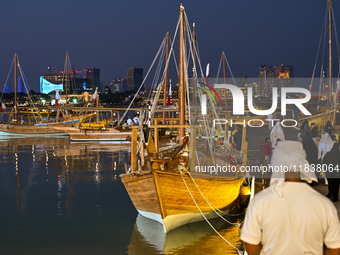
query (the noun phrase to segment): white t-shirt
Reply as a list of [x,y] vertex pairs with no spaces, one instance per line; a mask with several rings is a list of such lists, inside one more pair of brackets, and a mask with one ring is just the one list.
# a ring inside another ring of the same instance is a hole
[[283,198],[279,197],[272,192],[270,187],[258,193],[250,203],[246,213],[245,220],[241,233],[241,239],[245,242],[255,245],[261,243],[262,247],[261,254],[273,254],[277,255],[284,254],[323,254],[323,243],[329,248],[340,248],[340,224],[336,209],[331,201],[313,189],[308,184],[301,182],[285,182],[283,189]]

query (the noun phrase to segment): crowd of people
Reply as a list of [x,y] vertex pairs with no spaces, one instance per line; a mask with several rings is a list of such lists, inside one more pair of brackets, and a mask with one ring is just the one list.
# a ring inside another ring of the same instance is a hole
[[[264,149],[265,161],[273,166],[287,167],[288,172],[283,171],[273,172],[270,179],[270,186],[256,195],[249,205],[246,213],[245,220],[241,233],[241,238],[245,243],[246,250],[249,255],[256,254],[340,254],[340,223],[336,208],[333,203],[338,201],[340,177],[340,159],[339,144],[333,130],[332,122],[327,122],[322,133],[316,124],[305,121],[299,130],[298,141],[285,141],[284,132],[279,122],[274,126],[270,128],[270,136],[265,139]],[[328,186],[328,199],[311,187],[323,178]],[[291,169],[292,166],[302,166]]]

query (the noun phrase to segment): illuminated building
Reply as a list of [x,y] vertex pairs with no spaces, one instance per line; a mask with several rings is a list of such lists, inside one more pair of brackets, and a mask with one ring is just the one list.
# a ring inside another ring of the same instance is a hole
[[116,79],[113,79],[110,85],[111,92],[113,93],[122,92],[120,89],[122,81],[122,79],[118,78],[114,78]]
[[261,95],[265,95],[269,96],[272,92],[272,87],[276,87],[278,88],[278,92],[280,92],[282,86],[283,87],[292,87],[293,85],[293,78],[294,76],[293,71],[293,67],[291,66],[285,66],[282,64],[279,66],[268,66],[268,67],[261,65],[259,71],[259,87]]
[[289,66],[285,66],[282,64],[279,66],[275,66],[275,86],[278,87],[278,91],[280,91],[281,87],[292,87],[293,85],[293,79],[292,81],[293,75],[293,67]]
[[137,92],[139,88],[143,81],[143,69],[141,68],[128,68],[127,77],[128,86],[127,91],[133,91]]
[[116,78],[114,79],[113,79],[110,85],[111,92],[114,93],[123,92],[127,91],[128,87],[127,81],[126,79]]

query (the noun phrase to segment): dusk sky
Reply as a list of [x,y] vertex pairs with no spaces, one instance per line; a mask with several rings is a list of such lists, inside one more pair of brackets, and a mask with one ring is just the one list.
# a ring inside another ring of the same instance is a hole
[[[0,12],[1,25],[0,72],[1,89],[3,88],[15,51],[17,54],[31,90],[39,91],[39,75],[48,71],[47,66],[51,65],[63,69],[66,52],[69,52],[71,63],[78,70],[92,67],[101,69],[101,81],[108,85],[115,77],[127,78],[127,67],[142,67],[146,73],[167,31],[173,36],[176,27],[181,1],[130,1],[106,0],[88,1],[72,0],[48,1],[36,0],[24,1],[2,0]],[[200,53],[203,66],[210,62],[210,76],[216,76],[222,51],[225,52],[235,77],[258,77],[259,64],[294,66],[294,77],[311,77],[314,65],[327,3],[327,0],[293,0],[277,1],[269,0],[247,1],[243,0],[233,1],[193,1],[183,1],[190,24],[195,22]],[[340,14],[340,3],[333,1],[335,14]],[[7,84],[13,85],[13,74]],[[337,60],[336,48],[334,44],[334,56]],[[334,68],[334,76],[337,76],[338,68]],[[170,73],[170,77],[177,82],[177,78]],[[335,16],[336,22],[340,17]]]

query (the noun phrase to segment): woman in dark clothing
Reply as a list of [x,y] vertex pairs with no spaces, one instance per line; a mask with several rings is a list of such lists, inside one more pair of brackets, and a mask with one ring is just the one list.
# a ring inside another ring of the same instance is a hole
[[[304,149],[306,153],[306,158],[310,165],[314,165],[314,167],[317,167],[317,164],[320,164],[320,160],[318,160],[318,148],[315,143],[310,134],[307,131],[306,135],[307,137],[303,139],[302,144]],[[319,172],[315,172],[315,173],[317,177],[318,178],[320,174]],[[316,183],[313,183],[313,185],[316,185]]]
[[311,122],[311,137],[314,138],[318,136],[318,126],[315,126],[317,125],[313,122],[312,124]]
[[310,133],[310,129],[308,121],[305,121],[301,127],[301,132],[300,137],[303,139],[307,137],[307,135],[305,134]]
[[325,124],[324,131],[328,133],[329,133],[330,136],[332,136],[333,131],[333,127],[330,121],[327,121],[326,126]]
[[334,202],[338,201],[339,188],[340,180],[340,158],[339,145],[336,141],[333,145],[332,149],[330,151],[326,153],[323,159],[323,164],[327,164],[326,175],[328,182],[328,188],[329,192],[327,196],[328,197]]

